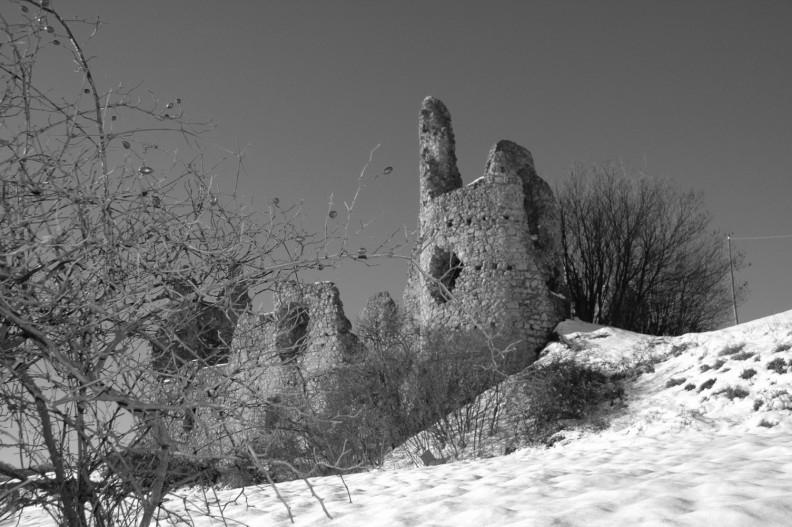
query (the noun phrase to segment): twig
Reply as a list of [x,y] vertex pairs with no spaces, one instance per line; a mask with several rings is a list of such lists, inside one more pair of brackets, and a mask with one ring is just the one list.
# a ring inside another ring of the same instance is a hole
[[343,476],[343,474],[338,475],[347,493],[348,498],[350,505],[352,502],[352,500],[350,491],[347,485]]
[[283,504],[287,511],[290,522],[294,524],[294,519],[291,508],[285,499],[281,494],[277,486],[270,476],[269,472],[261,463],[257,455],[253,450],[251,446],[247,444],[247,449],[256,465],[265,475],[269,483],[272,487],[279,501]]

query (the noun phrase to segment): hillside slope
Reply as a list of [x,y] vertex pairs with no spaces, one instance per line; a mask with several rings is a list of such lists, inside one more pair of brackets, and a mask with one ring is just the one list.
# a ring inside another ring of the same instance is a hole
[[792,408],[792,311],[783,313],[719,331],[689,334],[678,337],[651,337],[611,328],[601,328],[586,332],[577,332],[574,323],[564,322],[559,328],[564,344],[554,343],[547,347],[541,360],[546,361],[556,358],[567,358],[614,373],[632,369],[647,364],[652,371],[639,376],[625,387],[627,406],[610,418],[611,430],[633,433],[655,431],[662,433],[677,429],[699,429],[722,428],[737,431],[752,431],[759,427],[770,428],[790,419]]
[[[296,525],[391,526],[492,526],[700,525],[741,526],[792,525],[792,315],[791,311],[720,331],[669,338],[651,337],[605,327],[597,327],[569,321],[558,326],[559,340],[546,347],[539,365],[559,360],[585,364],[615,378],[626,375],[623,395],[598,409],[595,427],[591,419],[566,423],[567,429],[556,434],[552,447],[527,447],[506,455],[420,467],[380,470],[346,476],[313,479],[314,490],[334,519],[328,519],[304,482],[278,484],[279,493],[290,506]],[[289,525],[288,513],[270,486],[218,492],[220,499],[238,499],[224,510],[225,517],[252,525]],[[501,427],[485,442],[490,454],[498,454],[518,432],[508,426],[521,413],[514,403]],[[52,525],[37,511],[25,512],[21,525]],[[390,460],[391,466],[405,466],[415,458],[397,453]],[[506,393],[519,382],[511,378],[500,389]],[[199,516],[195,507],[196,526],[213,524]],[[184,498],[199,498],[200,489],[184,494]]]

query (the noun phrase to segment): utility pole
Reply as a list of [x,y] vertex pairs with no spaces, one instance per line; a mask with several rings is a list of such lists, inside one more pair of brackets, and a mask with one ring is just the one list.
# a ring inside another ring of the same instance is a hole
[[731,281],[731,289],[732,295],[735,325],[739,324],[738,314],[736,300],[735,283],[731,240],[732,233],[728,233],[727,236],[728,249],[729,253]]

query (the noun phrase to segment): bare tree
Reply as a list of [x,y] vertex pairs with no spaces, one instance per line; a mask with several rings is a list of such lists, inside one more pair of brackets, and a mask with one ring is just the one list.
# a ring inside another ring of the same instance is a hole
[[575,314],[581,319],[651,334],[678,334],[715,328],[724,321],[732,306],[728,279],[730,263],[724,236],[712,228],[700,193],[679,191],[666,182],[626,173],[622,167],[606,165],[575,168],[559,190],[565,274]]
[[[190,419],[201,406],[222,415],[241,411],[241,406],[265,408],[271,401],[214,396],[235,393],[233,367],[212,376],[226,362],[240,315],[248,308],[251,296],[304,269],[319,268],[335,258],[328,254],[328,234],[315,238],[298,227],[299,208],[287,208],[276,202],[260,217],[246,211],[218,190],[210,174],[217,168],[203,153],[198,140],[202,125],[184,120],[181,98],[143,100],[121,87],[106,90],[97,85],[79,35],[96,27],[64,18],[45,0],[11,1],[17,12],[0,15],[0,375],[0,451],[14,453],[15,463],[0,463],[0,514],[14,514],[15,505],[41,505],[63,526],[147,525],[162,514],[179,514],[162,508],[165,495],[196,473],[176,469],[190,458],[181,447],[175,423],[188,432]],[[73,60],[81,86],[73,93],[59,93],[51,86],[39,84],[41,60]],[[195,156],[177,161],[162,153],[175,140]]]

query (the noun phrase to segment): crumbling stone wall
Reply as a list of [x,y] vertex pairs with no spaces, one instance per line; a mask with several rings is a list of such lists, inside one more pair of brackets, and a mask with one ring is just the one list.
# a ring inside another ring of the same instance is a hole
[[568,315],[563,290],[559,243],[560,233],[557,204],[549,185],[536,174],[532,156],[528,150],[510,141],[500,141],[491,148],[483,176],[464,187],[456,165],[455,146],[449,111],[440,100],[430,97],[423,101],[419,123],[420,169],[419,237],[414,254],[415,264],[410,270],[404,297],[407,309],[413,313],[422,328],[446,331],[479,329],[494,337],[496,345],[517,344],[509,359],[510,368],[516,370],[532,362],[557,323]]
[[[419,234],[404,296],[405,308],[425,336],[441,335],[452,352],[481,353],[480,337],[489,337],[497,349],[509,351],[500,366],[503,373],[516,372],[534,361],[555,327],[568,313],[562,274],[558,206],[550,186],[537,175],[530,151],[510,141],[499,141],[491,148],[483,176],[464,186],[456,162],[454,135],[448,110],[441,101],[431,97],[424,100],[419,121],[420,166],[419,183]],[[273,313],[243,316],[237,325],[229,364],[218,366],[225,378],[233,377],[240,392],[229,395],[257,402],[271,400],[274,404],[258,406],[263,415],[251,416],[254,423],[274,424],[278,417],[270,412],[274,409],[305,409],[322,414],[344,367],[354,367],[365,351],[344,313],[338,289],[331,281],[311,284],[285,283],[275,292]],[[379,295],[366,307],[377,332],[398,334],[399,328],[378,327],[395,318],[396,306],[387,295]],[[426,377],[417,374],[403,386],[412,394]],[[477,361],[470,369],[479,371]],[[432,356],[428,362],[442,359]]]
[[288,282],[281,285],[274,295],[274,310],[270,313],[250,317],[240,324],[235,345],[236,359],[249,377],[263,389],[263,393],[273,396],[298,395],[306,396],[320,405],[322,384],[338,367],[357,360],[362,351],[362,346],[355,334],[351,332],[352,324],[345,315],[338,288],[331,282],[306,283]]
[[[294,365],[302,371],[306,377],[323,374],[344,363],[353,361],[361,351],[361,346],[356,336],[351,332],[352,324],[345,315],[338,288],[331,282],[320,282],[308,284],[287,283],[275,295],[275,311],[272,320],[271,330],[276,332],[276,338],[296,331],[302,335],[293,359]],[[295,309],[303,311],[305,319],[295,321],[291,314]]]
[[[285,282],[274,293],[274,310],[265,314],[244,313],[236,325],[230,358],[219,365],[198,367],[191,375],[161,388],[170,391],[173,399],[183,399],[184,409],[170,425],[172,436],[182,443],[185,450],[220,456],[244,443],[246,437],[254,441],[263,434],[292,429],[312,415],[321,417],[327,410],[327,401],[345,367],[361,358],[363,347],[351,330],[352,325],[345,315],[337,286],[330,282],[309,283]],[[230,408],[219,413],[216,408]]]

